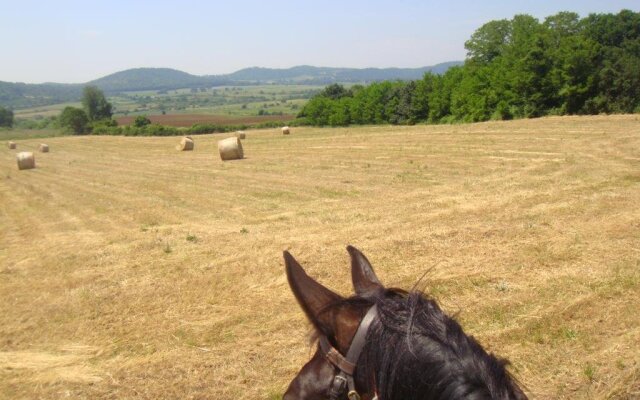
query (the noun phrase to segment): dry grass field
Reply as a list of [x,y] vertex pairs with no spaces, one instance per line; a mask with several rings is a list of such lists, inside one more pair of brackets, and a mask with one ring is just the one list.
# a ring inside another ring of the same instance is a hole
[[[511,371],[523,382],[531,399],[636,399],[640,397],[640,115],[555,118],[449,126],[365,127],[336,129],[296,128],[286,137],[278,130],[248,131],[244,146],[246,159],[222,163],[217,154],[216,141],[225,135],[196,136],[195,152],[175,151],[179,138],[69,137],[47,139],[51,153],[36,153],[37,169],[18,172],[13,151],[0,146],[0,399],[277,399],[312,352],[307,336],[309,327],[286,283],[281,252],[288,248],[313,276],[345,296],[351,293],[346,244],[353,244],[367,254],[384,284],[409,289],[429,270],[418,286],[436,297],[448,313],[455,314],[467,332],[478,338],[488,349],[511,360]],[[40,139],[18,140],[18,150],[35,149]]]

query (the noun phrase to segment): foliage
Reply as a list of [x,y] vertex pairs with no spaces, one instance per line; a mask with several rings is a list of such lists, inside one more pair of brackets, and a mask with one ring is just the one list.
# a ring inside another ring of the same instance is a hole
[[133,123],[135,127],[136,127],[140,128],[145,126],[151,124],[151,120],[145,115],[140,115],[136,117]]
[[97,86],[86,86],[83,90],[83,94],[82,103],[85,111],[90,121],[93,121],[105,119],[111,119],[112,115],[113,115],[112,106],[106,99],[103,92]]
[[103,120],[93,121],[88,124],[87,133],[93,133],[97,131],[100,132],[105,131],[118,132],[118,126],[117,121],[111,119],[101,119]]
[[14,122],[14,115],[12,110],[4,108],[5,107],[0,106],[0,127],[12,127]]
[[73,133],[78,134],[87,133],[88,129],[89,120],[84,110],[69,106],[63,110],[58,119],[60,126],[64,128],[70,129]]
[[50,128],[59,128],[58,120],[58,116],[42,117],[41,116],[36,118],[30,119],[19,119],[15,120],[14,125],[15,128],[23,129],[36,130],[40,130]]
[[58,84],[54,83],[36,84],[16,83],[4,82],[0,81],[0,103],[14,109],[28,108],[74,101],[80,98],[81,94],[81,86],[76,84]]
[[321,92],[322,97],[323,96],[334,100],[347,96],[349,93],[349,91],[345,89],[342,85],[337,84],[333,84],[328,86]]
[[97,135],[113,135],[136,136],[173,136],[185,134],[189,134],[187,131],[172,127],[156,124],[148,124],[140,127],[133,125],[129,125],[121,127],[98,126],[93,129],[92,134]]
[[[139,127],[134,125],[128,126],[117,126],[114,124],[105,124],[106,120],[98,124],[93,124],[91,133],[95,135],[113,135],[136,136],[166,136],[191,135],[232,132],[240,130],[245,130],[249,128],[256,129],[277,128],[282,126],[282,122],[276,121],[270,121],[250,126],[245,124],[235,125],[201,124],[195,124],[189,128],[179,128],[155,124],[150,124]],[[291,126],[301,125],[302,124],[293,122]]]
[[[97,135],[113,135],[136,136],[165,136],[192,135],[230,132],[247,129],[249,125],[227,125],[205,124],[195,124],[189,128],[179,128],[155,124],[149,124],[142,126],[136,126],[135,124],[130,126],[111,126],[101,125],[93,127],[92,134]],[[255,128],[271,128],[281,126],[281,123],[277,122],[273,123],[266,123],[251,127]]]
[[486,121],[492,119],[530,118],[548,115],[615,113],[633,113],[640,109],[640,13],[624,10],[617,14],[592,14],[583,19],[571,12],[562,12],[547,18],[542,22],[529,15],[516,15],[510,20],[491,21],[478,29],[465,44],[468,56],[463,66],[450,68],[442,75],[427,73],[418,81],[377,82],[365,87],[347,89],[339,85],[331,85],[311,99],[298,114],[298,120],[302,123],[317,125],[379,124],[383,123],[400,124]]

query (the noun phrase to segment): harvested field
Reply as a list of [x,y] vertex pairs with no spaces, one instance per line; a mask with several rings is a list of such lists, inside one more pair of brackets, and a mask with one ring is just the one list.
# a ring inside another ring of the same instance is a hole
[[[179,127],[189,127],[195,124],[237,125],[255,125],[261,123],[276,121],[276,122],[285,121],[290,121],[296,117],[293,115],[275,115],[253,116],[227,116],[196,114],[168,114],[166,115],[149,115],[148,117],[153,123],[170,126]],[[117,119],[118,125],[131,125],[137,116],[118,117]]]
[[[176,152],[175,137],[66,137],[46,139],[55,151],[38,159],[38,169],[17,172],[14,151],[0,147],[0,399],[40,399],[278,399],[312,352],[307,335],[309,327],[286,282],[281,250],[290,250],[313,277],[346,296],[352,292],[345,246],[352,243],[366,253],[384,284],[409,289],[430,269],[421,284],[488,349],[512,361],[511,369],[535,399],[631,399],[640,396],[640,151],[640,115],[554,118],[446,126],[327,128],[296,128],[294,135],[283,136],[280,129],[249,131],[242,161],[222,162],[215,143],[224,135],[201,135],[194,152]],[[36,149],[40,139],[17,140],[19,149]]]

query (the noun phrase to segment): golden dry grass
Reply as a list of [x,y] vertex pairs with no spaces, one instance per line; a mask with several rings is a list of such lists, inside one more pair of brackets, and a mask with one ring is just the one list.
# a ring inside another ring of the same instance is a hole
[[[411,288],[427,269],[433,268],[421,285],[489,349],[511,360],[513,370],[533,398],[586,399],[639,398],[640,386],[640,116],[601,116],[560,118],[450,126],[376,127],[333,129],[297,128],[290,137],[277,130],[251,132],[244,144],[246,160],[220,162],[215,146],[220,135],[197,136],[194,152],[175,152],[176,138],[70,137],[49,139],[52,153],[37,153],[35,170],[17,171],[14,152],[0,147],[0,398],[277,399],[312,352],[307,341],[308,326],[287,285],[280,253],[288,248],[317,279],[345,295],[351,293],[346,244],[354,244],[368,255],[382,280],[390,286]],[[37,148],[38,139],[18,141],[20,150]]]

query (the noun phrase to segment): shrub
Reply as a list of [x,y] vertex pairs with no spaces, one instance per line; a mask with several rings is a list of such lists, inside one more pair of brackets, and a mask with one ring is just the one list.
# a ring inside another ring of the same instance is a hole
[[134,121],[134,126],[138,128],[141,128],[147,125],[149,125],[151,124],[151,120],[145,115],[140,115],[136,117]]
[[60,115],[59,120],[60,126],[64,128],[70,129],[75,134],[80,134],[88,132],[88,124],[89,120],[86,113],[81,109],[69,106],[66,106]]

